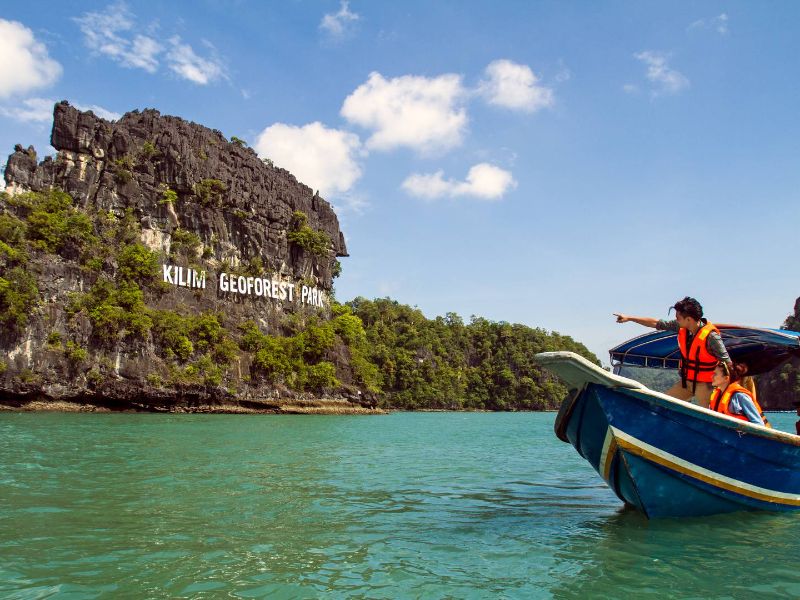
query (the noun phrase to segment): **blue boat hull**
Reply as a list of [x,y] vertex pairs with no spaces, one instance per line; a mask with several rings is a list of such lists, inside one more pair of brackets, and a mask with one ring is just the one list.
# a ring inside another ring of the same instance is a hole
[[602,477],[621,500],[643,512],[649,518],[705,515],[744,510],[790,511],[800,509],[800,437],[760,427],[669,398],[646,389],[631,389],[587,381],[565,400],[556,422],[556,433],[562,439],[571,443]]

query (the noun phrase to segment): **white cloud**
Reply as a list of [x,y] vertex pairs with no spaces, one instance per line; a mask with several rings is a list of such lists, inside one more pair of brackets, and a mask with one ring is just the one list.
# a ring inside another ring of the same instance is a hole
[[554,78],[557,83],[562,83],[566,82],[570,80],[572,75],[571,71],[562,63],[560,69]]
[[485,97],[490,104],[512,109],[533,112],[553,105],[555,100],[552,89],[539,84],[539,80],[529,66],[512,62],[506,59],[494,60],[487,66],[485,73],[488,79],[482,81],[479,87],[479,93]]
[[[12,106],[0,106],[0,114],[18,121],[25,122],[35,122],[44,123],[51,122],[53,117],[54,107],[57,101],[53,99],[43,98],[28,98],[19,102]],[[96,115],[104,119],[111,120],[117,120],[122,116],[97,105],[84,105],[72,103],[78,110],[85,111],[91,110]]]
[[[12,106],[0,106],[0,114],[18,121],[25,122],[35,122],[44,123],[51,122],[53,117],[54,107],[57,101],[53,99],[43,98],[28,98],[19,102]],[[115,113],[97,105],[84,105],[73,102],[73,106],[79,110],[84,111],[91,111],[99,117],[108,120],[117,120],[122,116],[118,113]]]
[[[103,119],[111,121],[115,121],[120,119],[122,115],[118,113],[109,110],[97,105],[88,105],[74,104],[75,108],[81,111],[92,111],[97,116]],[[51,104],[51,114],[52,112],[52,102]]]
[[428,199],[434,199],[446,197],[471,197],[486,200],[499,200],[507,192],[517,187],[517,183],[510,172],[487,163],[480,163],[470,168],[465,181],[457,181],[444,178],[444,172],[440,170],[432,174],[412,174],[403,182],[402,187],[413,196]]
[[343,213],[351,213],[360,215],[365,213],[370,204],[366,197],[358,193],[346,192],[338,195],[332,202],[336,211],[340,215]]
[[105,55],[124,66],[131,68],[140,68],[150,73],[155,73],[159,65],[157,56],[164,48],[152,38],[133,32],[135,26],[134,17],[124,3],[120,2],[109,6],[105,12],[89,12],[75,19],[84,35],[84,42],[93,52]]
[[183,78],[200,85],[205,85],[217,79],[225,77],[225,72],[219,60],[215,58],[208,59],[198,56],[189,44],[184,44],[179,36],[175,36],[170,39],[171,49],[167,56],[171,70]]
[[373,131],[365,146],[371,150],[389,150],[400,147],[409,147],[423,153],[431,153],[452,148],[460,145],[467,122],[466,110],[460,105],[467,94],[460,75],[448,74],[433,78],[409,75],[386,80],[380,73],[372,72],[366,83],[361,85],[345,99],[341,112],[342,116],[350,122]]
[[52,120],[53,116],[55,101],[51,99],[39,98],[29,98],[23,100],[13,106],[0,106],[0,114],[18,121],[25,122],[37,122],[44,123]]
[[646,78],[653,84],[653,95],[668,94],[675,94],[690,86],[690,81],[682,74],[668,65],[667,61],[669,57],[664,53],[652,51],[644,51],[634,55],[635,58],[643,63],[647,66]]
[[172,71],[182,78],[200,85],[204,85],[227,76],[220,60],[215,56],[208,58],[199,56],[189,43],[184,43],[178,35],[170,37],[168,49],[153,38],[138,32],[139,27],[134,16],[123,1],[109,6],[104,12],[90,12],[75,20],[79,25],[84,37],[85,44],[92,52],[105,55],[123,66],[130,68],[139,68],[151,73],[157,72],[160,66],[160,60],[164,58]]
[[637,85],[633,84],[624,84],[623,87],[623,91],[624,91],[629,94],[635,94],[639,92],[639,88]]
[[46,46],[36,40],[32,31],[18,22],[0,19],[0,98],[5,98],[14,94],[23,93],[52,84],[59,78],[62,72],[62,66],[49,56]]
[[265,128],[257,138],[254,147],[260,157],[271,159],[275,165],[286,169],[311,188],[319,190],[321,195],[325,197],[332,195],[341,196],[350,190],[355,183],[361,176],[361,170],[355,158],[361,145],[357,135],[349,132],[328,128],[317,121],[300,127],[277,123]]
[[331,14],[325,14],[319,26],[319,28],[335,39],[342,39],[349,33],[354,23],[360,19],[360,15],[349,10],[349,2],[346,0],[341,0],[340,9],[337,13]]
[[725,35],[729,33],[728,23],[729,19],[728,15],[726,13],[722,13],[716,17],[705,19],[700,19],[695,21],[688,26],[688,30],[697,29],[712,29],[721,35]]
[[156,57],[164,48],[152,38],[141,35],[136,35],[133,39],[130,51],[126,55],[124,64],[134,67],[141,68],[151,73],[155,71],[158,65]]
[[727,34],[729,32],[728,25],[728,18],[727,14],[723,13],[712,19],[713,25],[717,32],[723,35]]

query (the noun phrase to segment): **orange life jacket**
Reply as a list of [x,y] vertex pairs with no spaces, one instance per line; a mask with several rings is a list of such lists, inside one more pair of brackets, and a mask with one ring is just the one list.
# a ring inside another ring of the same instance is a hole
[[687,346],[688,329],[680,328],[678,332],[678,343],[682,359],[680,369],[681,378],[684,384],[688,381],[695,383],[700,382],[710,383],[715,369],[719,360],[707,350],[707,338],[712,331],[719,334],[719,330],[709,321],[696,332],[689,348]]
[[772,427],[765,416],[763,411],[751,392],[746,388],[736,383],[732,383],[723,391],[718,388],[714,389],[711,395],[709,405],[710,409],[744,421],[750,421],[742,414],[735,414],[729,411],[729,403],[732,396],[737,392],[742,393],[750,398],[753,402],[757,411],[762,418],[766,427],[770,428]]

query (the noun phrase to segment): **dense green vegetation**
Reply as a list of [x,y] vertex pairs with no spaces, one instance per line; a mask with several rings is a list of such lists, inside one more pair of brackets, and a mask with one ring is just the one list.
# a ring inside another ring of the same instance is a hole
[[24,328],[38,300],[39,292],[35,276],[26,269],[31,252],[56,253],[86,263],[91,250],[97,243],[91,219],[73,206],[72,197],[59,190],[53,190],[45,194],[22,194],[12,197],[3,194],[3,199],[17,214],[5,212],[0,214],[0,324],[15,330]]
[[[554,408],[567,390],[533,364],[533,356],[540,351],[571,350],[595,360],[585,347],[570,338],[532,328],[474,317],[467,324],[455,313],[429,320],[417,309],[386,299],[370,301],[360,297],[344,305],[333,301],[329,313],[310,312],[288,313],[268,331],[252,321],[240,322],[228,314],[177,307],[169,311],[155,306],[171,288],[159,279],[160,264],[166,260],[197,261],[201,239],[196,233],[179,229],[172,233],[171,257],[162,256],[140,243],[140,226],[132,210],[117,214],[105,211],[76,209],[69,195],[57,190],[46,193],[0,196],[0,258],[0,322],[10,330],[22,331],[41,301],[36,272],[55,254],[80,266],[84,277],[84,292],[72,292],[65,308],[66,324],[46,335],[47,351],[62,353],[72,372],[83,372],[91,385],[99,385],[112,369],[112,357],[122,346],[128,350],[147,348],[158,357],[144,377],[150,385],[202,385],[237,390],[242,384],[265,385],[312,392],[349,391],[376,396],[383,407],[409,409],[516,410]],[[288,240],[316,256],[329,256],[331,244],[327,234],[309,228],[306,215],[294,212]],[[212,180],[202,180],[194,189],[209,200],[226,189]],[[260,256],[240,266],[242,271],[258,276],[265,270]],[[173,203],[177,196],[166,189],[161,201]],[[90,339],[85,339],[87,322],[90,326]]]
[[295,211],[292,217],[289,231],[287,235],[288,240],[312,254],[316,256],[323,257],[327,255],[331,247],[332,243],[329,237],[325,232],[312,229],[308,224],[308,219],[306,214],[301,211]]
[[39,295],[38,288],[34,277],[21,267],[17,266],[0,274],[0,325],[16,330],[24,328],[28,321],[29,315],[36,303]]
[[161,152],[157,149],[153,142],[149,141],[145,141],[142,147],[140,152],[140,156],[146,160],[150,160],[155,159],[161,156]]
[[490,321],[474,316],[467,325],[458,315],[452,313],[429,320],[418,310],[387,299],[370,301],[358,298],[348,304],[364,324],[369,348],[368,359],[378,367],[385,406],[412,409],[434,408],[444,409],[519,410],[554,408],[566,393],[566,388],[534,366],[533,357],[538,351],[571,350],[596,361],[584,346],[568,337],[521,325]]
[[177,228],[173,231],[170,249],[170,255],[180,255],[188,257],[194,257],[202,243],[200,237],[196,233]]
[[179,383],[191,383],[201,381],[206,385],[220,385],[223,381],[226,370],[239,355],[239,348],[223,325],[224,320],[221,314],[213,313],[203,313],[192,316],[183,316],[173,311],[150,311],[153,322],[152,332],[154,340],[159,348],[162,355],[171,364],[170,375],[172,380]]
[[[347,307],[336,306],[331,319],[287,316],[284,328],[267,336],[252,322],[240,324],[220,313],[152,309],[152,304],[170,288],[158,279],[161,262],[167,259],[141,244],[139,224],[130,209],[123,214],[77,210],[70,196],[56,189],[44,194],[33,193],[0,197],[0,205],[9,208],[0,213],[0,322],[9,330],[22,331],[40,300],[35,272],[27,269],[30,256],[54,254],[80,262],[87,276],[88,291],[71,293],[65,311],[68,318],[66,337],[56,330],[47,335],[46,348],[61,353],[73,368],[96,363],[86,375],[94,383],[101,381],[110,361],[108,356],[122,344],[152,344],[163,361],[146,378],[152,384],[228,386],[234,390],[239,378],[231,369],[235,363],[252,355],[251,383],[265,382],[298,390],[321,391],[352,384],[376,392],[377,370],[364,358],[366,339],[361,323]],[[172,234],[171,259],[196,260],[201,241],[195,232],[177,229]],[[226,188],[215,180],[204,180],[195,187],[209,200]],[[78,339],[81,320],[91,323],[91,349],[84,348]],[[262,258],[254,257],[241,268],[249,274],[260,275],[264,270]],[[177,195],[166,189],[161,200],[174,203]],[[120,162],[119,168],[130,166],[127,161]]]
[[159,199],[159,204],[168,204],[172,205],[177,201],[178,197],[177,192],[169,188],[165,188],[162,192],[162,196],[160,200]]
[[360,319],[354,315],[348,306],[333,304],[331,319],[325,320],[315,317],[306,320],[290,319],[288,334],[281,336],[267,335],[261,332],[255,323],[247,322],[239,326],[242,334],[240,345],[243,349],[253,353],[253,363],[256,375],[271,383],[280,383],[295,389],[328,389],[338,387],[341,383],[337,378],[337,361],[340,370],[351,379],[352,383],[371,392],[379,392],[379,375],[376,366],[367,359],[367,337]]
[[24,236],[34,248],[50,253],[57,253],[69,257],[76,257],[96,241],[93,231],[92,221],[89,216],[74,207],[72,199],[69,195],[59,190],[55,189],[45,194],[28,193],[6,198],[9,205],[15,208],[17,213],[24,221],[12,215],[4,214],[0,229],[4,243],[18,245]]
[[127,155],[115,160],[112,165],[116,182],[123,185],[127,184],[132,180],[133,176],[132,170],[135,165],[133,158]]
[[193,191],[203,205],[219,205],[225,192],[227,191],[227,187],[225,183],[217,179],[209,178],[202,180],[194,185]]

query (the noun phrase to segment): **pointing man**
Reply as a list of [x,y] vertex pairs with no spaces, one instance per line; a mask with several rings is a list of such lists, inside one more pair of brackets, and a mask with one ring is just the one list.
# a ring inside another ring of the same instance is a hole
[[681,355],[680,380],[665,393],[679,399],[688,401],[694,396],[699,406],[708,407],[711,394],[713,390],[711,382],[715,368],[720,361],[731,367],[732,362],[725,347],[718,329],[704,318],[702,306],[695,298],[685,297],[672,307],[676,312],[676,320],[668,321],[647,317],[636,317],[614,312],[618,323],[633,322],[660,330],[678,332],[678,343]]

